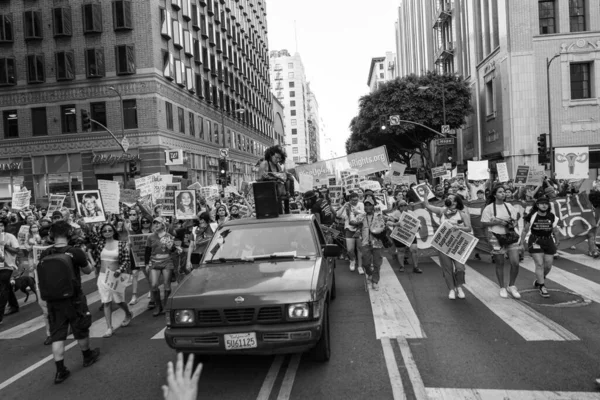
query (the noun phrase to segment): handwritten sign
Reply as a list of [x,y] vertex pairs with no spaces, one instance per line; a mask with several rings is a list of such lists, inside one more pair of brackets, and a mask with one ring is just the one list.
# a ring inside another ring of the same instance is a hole
[[64,201],[66,197],[65,195],[60,195],[50,194],[49,197],[49,203],[47,211],[47,215],[52,215],[53,212],[59,210],[63,207]]
[[12,208],[15,210],[20,210],[30,205],[31,195],[31,191],[27,190],[23,191],[13,193],[12,198]]
[[431,169],[431,171],[433,178],[436,178],[444,176],[446,173],[446,168],[443,166],[439,166],[441,167],[436,167]]
[[115,181],[103,180],[98,180],[98,188],[101,193],[102,197],[102,201],[104,206],[105,211],[117,214],[120,212],[119,206],[120,190],[119,186],[119,182]]
[[166,216],[175,216],[175,190],[180,190],[180,183],[176,184],[167,184],[165,187],[165,196],[161,199],[157,199],[157,204],[161,204],[161,215]]
[[140,192],[140,197],[142,197],[153,194],[154,186],[154,182],[160,175],[160,173],[154,173],[156,174],[149,175],[141,178],[135,179],[135,186]]
[[145,265],[144,259],[145,255],[145,250],[147,238],[151,235],[149,234],[138,234],[136,235],[129,235],[129,241],[130,247],[132,251],[134,262],[136,266],[140,267]]
[[439,251],[447,255],[451,258],[462,264],[466,263],[469,257],[479,240],[471,234],[458,229],[453,229],[453,225],[446,220],[438,229],[434,235],[431,245]]
[[140,195],[140,190],[134,189],[120,189],[120,201],[130,207],[134,205],[141,196]]
[[402,213],[398,222],[400,222],[400,225],[396,226],[390,236],[400,242],[409,247],[413,242],[419,230],[421,225],[419,219],[414,215],[408,212]]
[[535,165],[530,168],[527,179],[527,185],[531,185],[537,187],[542,185],[545,177],[545,167],[540,165]]
[[509,175],[506,163],[497,163],[496,165],[498,174],[499,182],[508,182],[510,178],[509,179]]

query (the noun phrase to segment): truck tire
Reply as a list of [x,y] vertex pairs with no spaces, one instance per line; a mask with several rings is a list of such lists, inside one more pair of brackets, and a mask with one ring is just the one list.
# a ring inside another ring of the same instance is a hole
[[321,336],[316,346],[312,350],[312,356],[315,361],[321,362],[325,362],[329,361],[331,353],[330,344],[329,314],[328,313],[328,303],[326,302],[324,306],[322,328]]

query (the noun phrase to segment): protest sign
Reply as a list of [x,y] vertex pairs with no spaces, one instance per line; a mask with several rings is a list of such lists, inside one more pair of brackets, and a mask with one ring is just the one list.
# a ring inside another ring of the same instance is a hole
[[524,165],[520,166],[518,166],[517,169],[515,177],[514,186],[525,186],[527,183],[527,179],[529,174],[530,166]]
[[452,224],[446,220],[437,230],[432,239],[432,247],[445,254],[451,258],[462,264],[466,263],[471,253],[479,241],[476,237],[464,231],[458,229],[454,229]]
[[543,183],[545,176],[545,167],[542,165],[535,165],[530,167],[527,179],[527,185],[536,186],[541,186]]
[[195,190],[199,190],[203,187],[202,186],[199,182],[195,182],[187,187],[187,189]]
[[384,191],[380,193],[375,193],[374,196],[377,202],[374,209],[376,213],[380,213],[385,210],[388,210],[388,202],[387,195]]
[[313,176],[309,174],[300,174],[299,177],[299,187],[298,191],[302,193],[304,193],[308,191],[313,189]]
[[363,181],[359,183],[360,188],[364,191],[367,190],[371,190],[375,192],[379,191],[381,190],[381,186],[379,182],[375,181],[367,180],[368,181]]
[[240,211],[240,216],[241,216],[245,217],[250,216],[250,211],[248,207],[248,206],[240,204],[239,206],[238,204],[239,213]]
[[32,247],[32,251],[33,265],[36,266],[39,262],[40,256],[43,251],[53,246],[43,246],[35,245]]
[[497,163],[496,166],[498,174],[498,178],[500,183],[507,182],[510,180],[506,163]]
[[154,182],[160,175],[160,173],[154,173],[156,174],[149,175],[141,178],[135,179],[135,186],[140,192],[140,197],[144,197],[148,195],[152,195],[154,190]]
[[436,197],[433,193],[429,188],[426,183],[422,183],[418,185],[417,185],[412,188],[413,192],[419,197],[420,201],[424,201],[426,195],[428,200],[429,199]]
[[161,204],[161,216],[175,216],[175,190],[180,190],[180,183],[176,184],[168,184],[164,187],[166,188],[164,197],[157,200],[157,204]]
[[120,189],[120,196],[119,194],[120,201],[130,207],[134,205],[141,196],[140,195],[140,191],[136,189]]
[[441,177],[445,175],[446,175],[446,168],[443,166],[439,166],[441,167],[435,167],[431,169],[432,177],[435,178]]
[[226,188],[225,186],[224,192],[226,196],[230,196],[232,194],[239,196],[239,194],[237,190],[234,186],[227,186]]
[[61,209],[63,205],[64,201],[66,197],[65,195],[60,195],[50,194],[49,197],[49,201],[48,205],[47,214],[51,216],[53,212]]
[[394,227],[391,237],[409,247],[413,242],[420,227],[420,222],[416,215],[412,214],[409,212],[405,212],[401,214],[399,221],[400,225]]
[[389,170],[389,163],[387,153],[385,146],[381,146],[376,148],[360,152],[353,153],[346,156],[328,160],[320,161],[312,164],[297,166],[296,171],[300,177],[303,174],[309,174],[316,178],[323,178],[332,176],[339,177],[342,171],[353,169],[360,175],[367,175],[382,171]]
[[330,186],[329,189],[329,197],[332,203],[332,205],[336,206],[340,206],[342,203],[343,197],[343,193],[342,186]]
[[172,183],[172,175],[160,175],[153,180],[153,187],[152,198],[154,202],[165,197],[166,185]]
[[16,210],[20,210],[30,205],[31,195],[31,191],[27,190],[23,190],[25,191],[14,192],[12,196],[12,209]]
[[561,148],[555,148],[555,163],[556,179],[587,179],[589,176],[589,147],[565,147]]
[[29,225],[22,225],[19,229],[17,236],[17,238],[19,243],[19,247],[22,249],[26,249],[28,244],[29,236]]
[[131,235],[130,233],[129,237],[129,242],[135,264],[138,267],[143,267],[145,264],[144,258],[145,256],[145,250],[147,238],[151,235],[149,234],[143,234]]
[[391,165],[391,170],[399,176],[400,176],[404,175],[405,169],[406,171],[407,166],[398,162],[392,162]]
[[119,186],[119,182],[115,181],[103,180],[98,180],[98,188],[102,196],[102,201],[104,205],[105,211],[117,214],[120,212],[119,205],[120,190]]
[[123,273],[116,277],[114,271],[108,270],[104,275],[104,284],[111,290],[119,293],[123,296],[126,289],[131,283],[131,275]]
[[470,180],[485,180],[489,178],[488,165],[488,159],[483,161],[468,161],[468,176]]

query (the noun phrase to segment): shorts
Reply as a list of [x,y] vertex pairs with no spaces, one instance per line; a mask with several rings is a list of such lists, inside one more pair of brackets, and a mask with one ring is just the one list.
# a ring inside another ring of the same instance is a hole
[[556,244],[551,236],[545,237],[530,235],[528,243],[528,251],[530,254],[541,253],[548,255],[552,255],[556,254],[557,250]]
[[91,313],[89,312],[86,297],[82,294],[70,299],[55,301],[51,301],[47,302],[48,312],[48,319],[50,331],[50,337],[52,342],[58,342],[67,340],[69,327],[70,325],[74,338],[78,340],[89,338],[89,331],[92,321]]
[[107,303],[114,302],[118,304],[124,302],[124,296],[120,294],[120,293],[109,288],[104,282],[106,278],[106,273],[99,273],[97,282],[98,292],[100,296],[101,302],[105,304]]
[[346,228],[344,231],[345,233],[345,238],[348,239],[356,239],[357,237],[358,230],[354,231],[351,230]]
[[518,251],[520,246],[518,242],[511,244],[507,246],[502,246],[499,242],[496,236],[489,229],[487,233],[488,237],[488,244],[492,247],[491,254],[494,255],[494,254],[503,255],[512,250]]
[[[404,243],[400,242],[393,238],[391,238],[393,242],[395,247],[398,248],[406,248],[410,246],[406,246]],[[415,235],[415,238],[413,242],[412,241],[411,246],[417,244],[417,239]]]

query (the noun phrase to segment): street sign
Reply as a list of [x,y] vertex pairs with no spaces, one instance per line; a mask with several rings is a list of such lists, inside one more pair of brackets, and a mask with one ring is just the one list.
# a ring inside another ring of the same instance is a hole
[[453,138],[444,138],[442,139],[436,139],[436,144],[439,146],[450,145],[454,145],[455,141],[455,139]]
[[448,125],[442,125],[441,128],[441,133],[444,134],[449,134],[450,132],[450,126]]
[[130,144],[128,138],[125,136],[122,138],[121,145],[123,148],[124,152],[127,152],[130,146]]
[[229,149],[227,148],[221,148],[220,151],[220,158],[228,158],[229,156]]
[[391,126],[398,125],[400,125],[400,116],[398,115],[394,115],[390,116],[389,122]]

